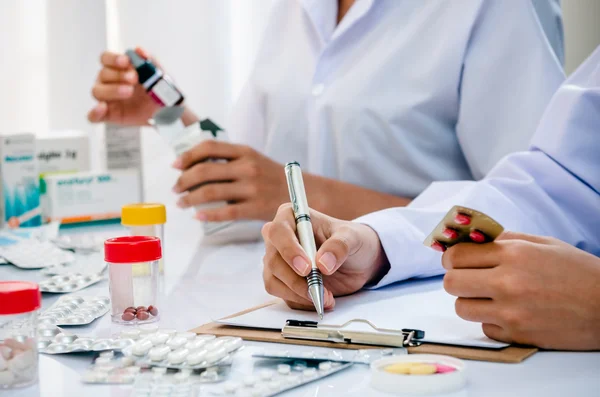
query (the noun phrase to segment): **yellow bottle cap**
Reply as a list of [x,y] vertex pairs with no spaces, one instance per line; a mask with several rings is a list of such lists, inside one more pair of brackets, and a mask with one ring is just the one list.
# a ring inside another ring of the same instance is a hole
[[166,209],[163,204],[149,203],[139,203],[137,204],[130,204],[122,207],[121,220],[122,225],[127,226],[141,226],[158,224],[162,224],[166,223]]

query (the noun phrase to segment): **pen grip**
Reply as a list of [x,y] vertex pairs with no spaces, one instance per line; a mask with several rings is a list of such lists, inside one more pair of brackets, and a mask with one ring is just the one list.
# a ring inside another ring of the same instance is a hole
[[312,269],[317,269],[315,259],[317,250],[315,241],[311,222],[303,219],[296,224],[298,238],[302,247],[310,260]]

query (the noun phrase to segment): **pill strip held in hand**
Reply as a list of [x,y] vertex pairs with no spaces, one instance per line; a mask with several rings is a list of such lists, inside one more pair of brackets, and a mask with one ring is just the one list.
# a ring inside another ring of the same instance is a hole
[[454,245],[463,242],[481,243],[490,242],[496,239],[504,230],[502,226],[490,217],[483,213],[466,207],[454,206],[444,217],[425,240],[423,244],[437,251],[442,252]]

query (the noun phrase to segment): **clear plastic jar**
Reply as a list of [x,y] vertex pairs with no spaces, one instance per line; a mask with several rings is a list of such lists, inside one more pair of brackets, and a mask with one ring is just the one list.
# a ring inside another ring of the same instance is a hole
[[0,283],[0,389],[8,389],[27,386],[37,382],[38,378],[38,357],[36,332],[38,313],[41,306],[41,294],[38,285],[30,282],[12,281],[5,281]]
[[160,315],[158,305],[159,261],[162,257],[161,243],[159,238],[151,236],[129,236],[110,239],[105,241],[105,257],[109,270],[109,286],[111,301],[111,317],[113,322],[124,324],[137,324],[153,322],[158,320]]
[[[166,209],[163,204],[153,203],[139,203],[135,204],[129,204],[122,207],[121,218],[121,224],[129,229],[130,235],[135,236],[153,236],[160,238],[163,257],[165,252],[165,245],[164,226],[166,222]],[[164,259],[159,260],[159,294],[162,296],[165,290],[164,282]]]

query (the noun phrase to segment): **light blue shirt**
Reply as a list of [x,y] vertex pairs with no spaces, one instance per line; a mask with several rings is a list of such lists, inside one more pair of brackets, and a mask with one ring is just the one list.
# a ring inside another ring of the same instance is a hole
[[541,8],[556,19],[545,25],[548,30],[559,29],[560,11],[554,8],[555,0],[537,1],[538,14],[531,1],[477,0],[357,0],[340,23],[336,26],[337,0],[279,0],[274,6],[252,72],[233,111],[228,128],[233,141],[249,145],[281,164],[296,160],[309,172],[398,196],[415,197],[433,181],[481,179],[505,154],[526,149],[550,99],[564,79],[562,68],[538,18]]
[[440,254],[422,245],[423,241],[452,205],[462,205],[484,212],[502,224],[506,229],[540,235],[553,236],[600,257],[600,46],[595,51],[559,89],[550,104],[535,134],[529,151],[509,155],[498,164],[484,180],[477,182],[451,182],[435,183],[420,195],[409,207],[385,210],[361,217],[357,221],[370,225],[378,233],[392,268],[379,285],[413,277],[420,277],[442,273]]

